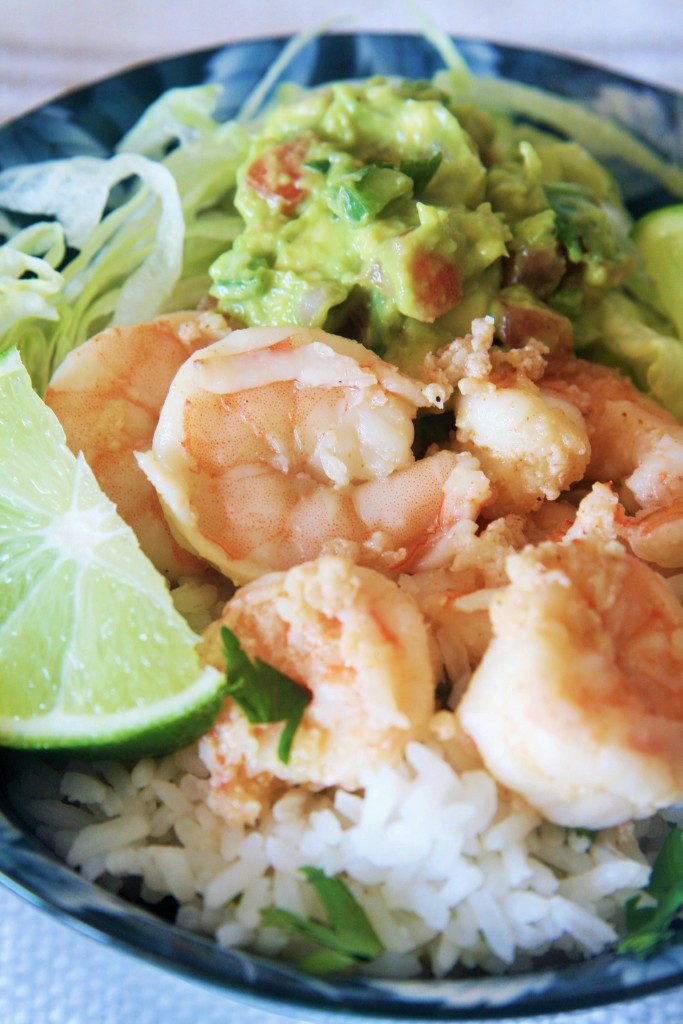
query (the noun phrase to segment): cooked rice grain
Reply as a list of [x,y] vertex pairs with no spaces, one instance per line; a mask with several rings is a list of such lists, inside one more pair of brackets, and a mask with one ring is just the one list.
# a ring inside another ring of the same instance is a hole
[[22,779],[14,799],[33,819],[34,828],[89,879],[141,878],[141,892],[152,904],[171,894],[178,902],[177,925],[212,936],[222,947],[243,946],[293,957],[300,945],[277,930],[260,926],[260,911],[274,905],[306,917],[325,914],[316,894],[300,873],[302,865],[316,865],[329,874],[341,873],[368,916],[387,951],[367,970],[387,976],[414,976],[425,969],[440,977],[459,966],[495,972],[529,966],[530,958],[557,949],[574,958],[596,954],[614,941],[622,921],[624,900],[648,881],[649,865],[632,828],[610,829],[594,836],[544,823],[523,801],[504,794],[485,771],[454,772],[437,743],[430,745],[409,744],[404,762],[394,769],[386,767],[366,778],[364,793],[290,791],[280,798],[257,830],[225,824],[206,806],[207,774],[194,747],[162,759],[145,758],[131,768],[111,761],[97,765],[74,764],[61,776],[50,768]]

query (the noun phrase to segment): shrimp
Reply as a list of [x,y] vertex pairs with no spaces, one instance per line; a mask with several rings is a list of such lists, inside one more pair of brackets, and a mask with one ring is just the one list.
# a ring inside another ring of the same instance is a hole
[[525,545],[524,520],[521,516],[510,516],[492,521],[480,533],[474,523],[463,521],[458,530],[458,550],[449,567],[399,576],[399,586],[414,597],[433,634],[444,666],[446,678],[453,685],[449,701],[454,702],[461,696],[473,670],[480,661],[491,639],[489,606],[498,589],[508,583],[505,566],[507,556]]
[[467,451],[475,456],[491,483],[492,497],[482,513],[491,520],[510,513],[524,514],[539,509],[546,500],[554,500],[573,483],[582,479],[590,456],[590,446],[582,417],[572,403],[541,389],[536,382],[545,370],[545,347],[534,341],[520,349],[492,351],[494,324],[492,318],[474,321],[471,334],[455,341],[425,361],[425,371],[431,379],[446,381],[457,388],[455,400],[456,429],[453,447],[458,451]]
[[670,503],[661,507],[638,512],[634,517],[621,517],[621,534],[626,540],[635,555],[664,569],[678,569],[683,567],[683,494]]
[[683,497],[683,427],[673,416],[635,388],[633,384],[616,370],[571,356],[552,356],[549,360],[542,382],[542,391],[572,404],[582,415],[590,442],[590,459],[586,469],[586,477],[590,480],[614,483],[619,489],[619,497],[629,512],[663,507]]
[[564,501],[545,502],[538,511],[527,515],[508,515],[492,521],[479,530],[475,524],[464,521],[460,524],[458,550],[449,568],[415,573],[399,577],[399,585],[413,595],[434,634],[448,681],[452,684],[449,702],[453,707],[462,695],[473,672],[481,660],[492,638],[490,607],[497,595],[509,582],[507,571],[507,557],[530,545],[537,545],[548,540],[556,542],[589,536],[615,541],[623,535],[624,516],[615,494],[608,485],[596,484],[577,506]]
[[353,791],[362,785],[362,772],[396,762],[409,740],[426,737],[433,711],[438,662],[424,622],[415,602],[387,577],[338,556],[325,556],[287,571],[269,574],[243,587],[227,603],[220,619],[207,629],[201,650],[206,661],[222,668],[219,639],[220,626],[226,625],[236,634],[247,654],[269,663],[309,690],[312,697],[296,732],[287,764],[276,753],[283,724],[251,724],[233,701],[227,697],[219,721],[200,742],[200,755],[211,772],[211,805],[229,821],[253,823],[287,785],[304,785],[315,790],[337,785]]
[[683,608],[660,575],[626,551],[620,543],[590,536],[578,536],[559,543],[545,542],[507,557],[510,584],[495,596],[490,607],[494,636],[456,712],[462,728],[476,745],[489,771],[500,783],[522,795],[549,820],[565,826],[600,828],[647,816],[683,798]]
[[45,400],[60,420],[69,446],[75,453],[82,451],[103,490],[116,505],[121,516],[133,529],[143,550],[159,570],[171,580],[205,571],[207,565],[180,546],[171,533],[155,491],[137,465],[134,452],[148,447],[151,442],[161,407],[174,374],[190,354],[225,335],[229,328],[226,320],[217,313],[180,312],[163,316],[149,323],[108,328],[73,350],[57,369],[46,391]]
[[443,451],[416,461],[411,450],[416,409],[442,405],[449,389],[413,380],[359,344],[318,330],[287,327],[241,329],[191,357],[178,371],[163,407],[151,449],[137,460],[158,492],[173,526],[186,544],[238,584],[325,554],[348,554],[358,562],[391,572],[446,559],[453,528],[461,519],[475,519],[489,495],[489,483],[473,456]]
[[616,370],[567,356],[551,358],[542,383],[546,391],[572,402],[583,415],[591,445],[591,458],[586,471],[587,479],[615,483],[622,506],[620,510],[620,535],[638,557],[667,569],[683,567],[683,426],[668,412],[639,391]]

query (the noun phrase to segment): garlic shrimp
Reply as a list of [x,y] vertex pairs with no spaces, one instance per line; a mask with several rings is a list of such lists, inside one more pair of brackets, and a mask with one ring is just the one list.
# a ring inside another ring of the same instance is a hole
[[425,360],[427,378],[447,382],[455,389],[454,402],[456,429],[452,446],[455,451],[467,451],[476,457],[491,483],[492,497],[482,513],[490,519],[509,514],[524,514],[537,510],[548,500],[554,500],[573,483],[582,479],[590,457],[590,445],[581,415],[571,403],[560,396],[544,391],[537,381],[545,371],[545,347],[531,340],[524,348],[508,351],[491,348],[495,336],[492,317],[474,321],[471,332]]
[[628,512],[661,507],[683,496],[683,427],[674,416],[641,392],[617,370],[571,356],[553,356],[549,360],[542,382],[542,390],[574,405],[581,414],[589,437],[591,455],[586,471],[586,479],[614,483]]
[[227,697],[219,721],[200,742],[200,755],[211,772],[211,804],[228,821],[253,823],[286,786],[303,784],[314,790],[337,785],[353,791],[361,786],[363,772],[396,762],[409,740],[426,737],[433,712],[438,661],[417,604],[390,579],[371,569],[356,566],[348,559],[329,555],[283,572],[269,574],[243,587],[227,603],[220,619],[206,630],[202,648],[205,660],[221,669],[220,626],[228,625],[250,657],[269,663],[309,691],[311,698],[296,732],[287,763],[277,755],[282,723],[251,724],[236,704]]
[[648,816],[683,798],[683,607],[659,574],[626,551],[619,543],[585,536],[559,543],[546,542],[510,556],[506,562],[511,583],[497,594],[489,606],[494,636],[457,710],[459,722],[478,749],[489,771],[500,783],[521,794],[549,820],[565,826],[601,828]]
[[550,359],[542,384],[544,391],[574,404],[583,417],[590,442],[591,457],[586,470],[586,479],[613,483],[624,508],[621,518],[621,535],[637,556],[665,568],[683,567],[683,426],[667,411],[639,391],[616,370],[569,356],[557,356]]
[[451,685],[450,701],[453,705],[462,694],[472,673],[482,658],[491,638],[489,606],[494,596],[508,581],[505,569],[506,558],[511,553],[522,548],[526,542],[523,517],[513,515],[493,520],[480,530],[475,523],[464,521],[459,525],[457,551],[449,567],[399,576],[399,586],[415,599],[434,637],[445,671],[445,678]]
[[155,491],[137,465],[134,452],[149,448],[168,388],[177,370],[190,354],[224,336],[229,330],[227,320],[218,313],[189,311],[165,315],[147,323],[111,327],[94,336],[72,351],[56,370],[46,391],[45,400],[60,420],[69,446],[75,454],[81,450],[103,490],[116,505],[120,515],[133,529],[143,550],[159,570],[171,580],[207,570],[206,564],[180,546],[171,533]]
[[158,492],[174,528],[187,545],[239,585],[273,570],[283,570],[326,553],[348,554],[360,563],[396,572],[446,559],[454,526],[462,519],[475,520],[490,494],[488,481],[473,456],[443,451],[416,461],[412,453],[413,419],[418,409],[441,407],[450,390],[444,386],[415,381],[358,343],[317,330],[286,327],[241,329],[191,357],[177,373],[163,407],[150,451],[138,461]]

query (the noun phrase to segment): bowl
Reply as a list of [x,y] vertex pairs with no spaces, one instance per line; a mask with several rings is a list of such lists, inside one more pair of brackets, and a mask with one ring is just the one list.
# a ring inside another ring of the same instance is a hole
[[[501,977],[475,976],[460,979],[398,981],[365,977],[314,978],[264,956],[225,950],[100,887],[71,870],[33,835],[8,797],[7,779],[31,763],[32,755],[4,752],[0,759],[0,873],[6,885],[80,931],[154,962],[162,970],[176,972],[220,989],[227,997],[284,1014],[362,1019],[400,1019],[408,1021],[498,1020],[599,1006],[683,985],[683,931],[677,931],[662,953],[644,962],[611,953],[588,960]],[[287,40],[275,38],[229,44],[144,65],[69,93],[0,128],[0,167],[78,154],[109,155],[120,138],[155,98],[168,88],[216,81],[224,87],[221,114],[232,117],[282,51]],[[626,128],[666,159],[683,166],[683,97],[671,91],[640,82],[587,63],[482,41],[463,40],[456,43],[474,75],[511,79],[575,100]],[[338,34],[317,38],[300,51],[289,67],[286,78],[305,85],[377,74],[429,78],[443,65],[431,43],[414,35]],[[636,216],[671,199],[648,173],[627,171],[617,158],[612,168],[622,184],[627,204]]]

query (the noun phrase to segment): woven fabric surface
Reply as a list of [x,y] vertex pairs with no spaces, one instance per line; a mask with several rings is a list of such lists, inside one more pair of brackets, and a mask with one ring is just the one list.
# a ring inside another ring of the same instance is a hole
[[[137,1024],[243,1024],[307,1024],[312,1018],[280,1015],[247,1006],[216,990],[168,973],[155,966],[81,934],[0,886],[0,1024]],[[584,1012],[533,1018],[533,1024],[679,1024],[683,1019],[683,989],[640,1000]],[[532,1024],[532,1018],[520,1019],[516,1024]],[[331,1017],[328,1024],[336,1024],[338,1018]]]

